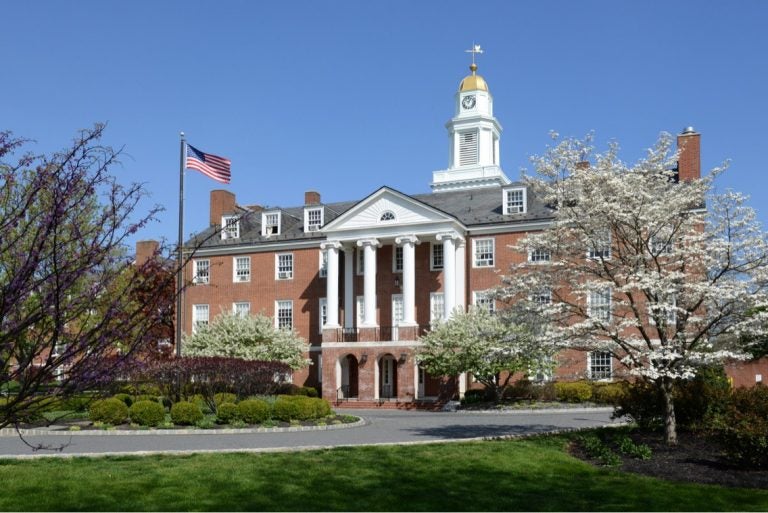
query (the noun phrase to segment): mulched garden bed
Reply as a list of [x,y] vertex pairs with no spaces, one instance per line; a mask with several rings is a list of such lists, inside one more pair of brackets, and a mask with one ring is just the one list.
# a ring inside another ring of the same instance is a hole
[[[635,430],[627,433],[634,442],[644,444],[650,447],[652,451],[651,459],[643,460],[622,456],[622,464],[616,468],[622,471],[642,474],[666,480],[720,485],[730,487],[757,488],[768,488],[768,470],[744,470],[726,461],[722,445],[712,436],[704,433],[678,432],[678,447],[668,448],[664,442],[663,433]],[[579,444],[575,443],[571,445],[571,452],[574,456],[597,465],[599,463],[589,459]]]

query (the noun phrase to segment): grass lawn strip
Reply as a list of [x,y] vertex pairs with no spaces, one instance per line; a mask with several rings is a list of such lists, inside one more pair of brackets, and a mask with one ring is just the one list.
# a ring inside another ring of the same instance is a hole
[[549,510],[584,511],[717,511],[732,510],[759,511],[768,510],[768,491],[669,482],[592,466],[566,454],[567,436],[551,436],[532,439],[402,446],[381,446],[284,453],[240,454],[202,454],[187,456],[122,457],[20,460],[0,460],[1,510],[92,510],[157,511],[254,510],[295,511],[337,510],[348,511],[434,511]]

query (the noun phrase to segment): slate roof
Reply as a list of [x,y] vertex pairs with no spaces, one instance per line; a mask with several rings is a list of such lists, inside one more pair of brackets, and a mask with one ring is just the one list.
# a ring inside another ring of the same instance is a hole
[[[469,229],[507,223],[511,225],[549,220],[553,217],[551,208],[538,201],[529,189],[527,193],[527,212],[523,214],[502,215],[502,187],[488,187],[484,188],[411,195],[407,196],[441,211],[459,221]],[[240,237],[236,239],[222,239],[215,235],[216,227],[211,227],[195,235],[186,244],[190,246],[201,240],[205,240],[200,247],[216,247],[237,246],[262,242],[276,242],[299,241],[316,239],[320,241],[325,239],[325,235],[317,232],[304,232],[304,205],[296,207],[271,207],[263,210],[267,212],[281,211],[281,234],[267,237],[261,235],[261,211],[255,212],[239,207],[239,211],[231,214],[241,214],[240,229]],[[331,203],[323,203],[324,211],[325,226],[363,200]],[[517,182],[504,187],[504,189],[523,185]]]

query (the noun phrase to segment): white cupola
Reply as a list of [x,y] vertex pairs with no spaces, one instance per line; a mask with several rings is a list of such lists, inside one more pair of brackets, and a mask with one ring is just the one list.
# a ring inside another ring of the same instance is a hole
[[[432,191],[437,192],[472,188],[507,185],[511,183],[500,167],[499,144],[502,127],[493,115],[493,99],[485,79],[477,73],[477,65],[473,62],[470,67],[471,73],[462,80],[455,96],[455,115],[446,125],[449,135],[449,169],[433,172]],[[481,52],[479,46],[475,46],[472,54]]]

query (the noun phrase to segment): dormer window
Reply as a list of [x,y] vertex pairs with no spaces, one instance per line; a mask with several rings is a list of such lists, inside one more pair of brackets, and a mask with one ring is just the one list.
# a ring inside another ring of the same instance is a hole
[[268,212],[262,213],[262,236],[267,237],[274,235],[279,235],[281,226],[281,214],[278,210],[278,212]]
[[323,226],[324,220],[324,211],[323,207],[316,207],[312,208],[305,208],[304,212],[305,232],[309,232],[318,231]]
[[527,210],[527,198],[526,187],[506,189],[503,192],[503,211],[504,215],[517,214],[525,213]]
[[221,235],[222,240],[231,239],[235,239],[239,238],[239,220],[238,216],[223,216],[221,224],[222,228]]
[[381,222],[394,221],[395,219],[395,214],[391,211],[386,211],[381,214],[380,219]]

